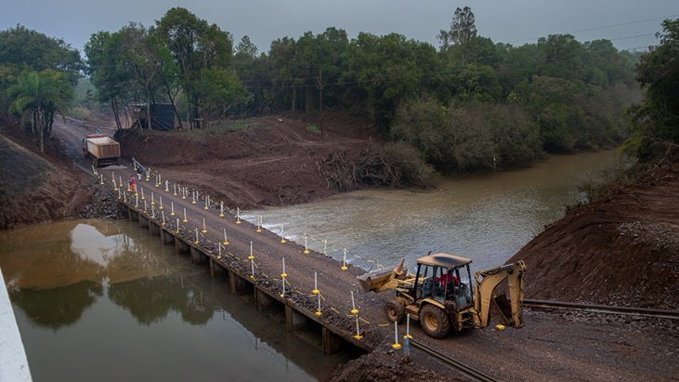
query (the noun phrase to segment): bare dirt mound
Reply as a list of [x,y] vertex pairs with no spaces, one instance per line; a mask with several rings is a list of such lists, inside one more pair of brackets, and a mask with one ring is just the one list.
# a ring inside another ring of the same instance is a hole
[[81,182],[86,182],[85,177],[71,173],[63,168],[63,163],[54,163],[30,151],[7,137],[0,135],[0,161],[3,165],[0,169],[0,230],[9,229],[23,225],[48,220],[54,220],[76,215],[89,200],[90,192],[81,186]]
[[528,265],[526,298],[550,299],[666,309],[679,309],[679,296],[675,292],[679,286],[679,164],[667,164],[644,173],[632,184],[611,191],[602,199],[574,209],[563,218],[550,226],[518,252],[509,262],[524,259]]
[[374,129],[366,121],[333,118],[331,113],[324,121],[324,135],[318,129],[318,121],[313,119],[277,117],[264,117],[235,121],[223,126],[191,131],[173,131],[167,132],[145,131],[142,136],[126,136],[122,141],[123,156],[135,158],[146,166],[162,169],[162,174],[181,183],[188,184],[222,198],[229,207],[250,208],[265,205],[286,205],[306,202],[331,195],[337,192],[320,172],[318,165],[334,151],[355,152],[364,149],[373,139]]

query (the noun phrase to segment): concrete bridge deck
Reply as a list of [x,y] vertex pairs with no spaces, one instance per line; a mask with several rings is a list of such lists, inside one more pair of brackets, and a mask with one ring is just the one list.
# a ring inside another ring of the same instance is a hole
[[[208,265],[213,277],[222,274],[227,276],[229,289],[234,293],[254,293],[258,307],[264,308],[273,304],[284,306],[289,330],[306,323],[315,323],[322,328],[324,352],[335,352],[344,341],[364,350],[371,350],[387,336],[393,335],[383,313],[383,305],[392,295],[388,293],[379,294],[362,292],[356,277],[366,271],[349,265],[347,270],[341,270],[342,263],[297,243],[289,241],[263,228],[241,219],[225,209],[222,218],[219,202],[210,201],[206,210],[205,195],[200,194],[194,205],[192,191],[186,191],[187,199],[182,198],[183,186],[166,180],[154,173],[137,181],[137,194],[127,191],[128,178],[135,173],[131,169],[99,170],[104,186],[114,188],[113,178],[120,190],[113,193],[120,195],[120,202],[128,209],[129,215],[143,227],[148,227],[151,234],[157,234],[165,244],[174,245],[177,252],[190,253],[193,263]],[[356,316],[352,315],[351,291],[354,292],[361,338],[356,337]],[[283,259],[285,259],[286,287],[284,295],[282,285]],[[315,288],[320,292],[320,311]],[[254,258],[250,259],[250,244]],[[224,231],[229,243],[225,245]]]

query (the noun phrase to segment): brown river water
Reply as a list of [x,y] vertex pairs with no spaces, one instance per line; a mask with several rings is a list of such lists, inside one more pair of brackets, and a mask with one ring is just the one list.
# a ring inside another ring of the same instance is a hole
[[[158,238],[136,224],[123,221],[84,220],[40,224],[0,234],[0,265],[6,281],[35,381],[86,381],[161,380],[165,381],[260,380],[295,381],[328,379],[335,367],[351,357],[350,353],[323,357],[317,332],[286,332],[282,314],[257,312],[249,297],[229,295],[225,281],[211,279],[206,268],[193,266],[187,257],[174,255],[172,246],[163,246]],[[550,223],[562,216],[565,206],[582,198],[577,185],[614,164],[619,156],[613,151],[569,156],[555,156],[529,169],[443,180],[437,191],[373,190],[353,192],[310,204],[245,212],[244,216],[254,222],[257,216],[263,216],[264,226],[303,244],[305,232],[309,246],[341,260],[346,250],[347,261],[368,269],[381,265],[392,265],[404,256],[412,269],[416,259],[430,250],[452,252],[472,257],[475,270],[501,264]]]

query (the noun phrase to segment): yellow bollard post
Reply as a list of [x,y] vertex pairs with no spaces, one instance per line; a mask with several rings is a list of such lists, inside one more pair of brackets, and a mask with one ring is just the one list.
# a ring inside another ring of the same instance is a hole
[[258,216],[257,221],[256,232],[260,233],[262,232],[261,228],[262,222],[262,216]]
[[345,247],[343,250],[343,258],[342,265],[340,269],[343,271],[349,270],[346,264],[346,260],[347,250]]
[[254,259],[252,259],[250,260],[251,268],[251,273],[249,277],[254,280],[255,278],[255,272]]
[[280,296],[284,298],[285,296],[285,285],[287,276],[288,276],[285,269],[285,258],[282,258],[282,266],[283,272],[281,273],[282,285],[282,292]]
[[395,350],[400,350],[402,347],[400,343],[398,341],[398,323],[396,322],[394,322],[395,338],[394,336],[395,342],[390,346]]
[[317,276],[317,272],[314,272],[314,288],[312,291],[312,295],[316,295],[320,294],[320,292],[318,288]]
[[285,238],[284,223],[282,224],[281,233],[281,238],[280,242],[281,244],[285,244],[287,242]]
[[307,233],[304,233],[304,249],[303,253],[305,254],[309,254],[310,252],[308,248],[308,237]]
[[351,315],[358,316],[359,313],[359,309],[356,308],[354,295],[353,291],[350,291],[351,294],[352,308],[350,312]]
[[410,315],[408,312],[406,315],[406,335],[403,337],[409,339],[413,339],[412,335],[410,333]]
[[224,240],[223,242],[224,246],[230,245],[229,244],[229,243],[227,235],[226,229],[223,230],[224,236]]
[[322,316],[321,303],[321,297],[320,292],[317,296],[317,309],[314,313],[315,316],[320,317]]
[[250,253],[248,257],[249,260],[253,260],[255,258],[253,250],[253,243],[254,242],[250,241]]
[[361,340],[363,337],[364,336],[360,334],[359,319],[358,315],[356,315],[356,334],[352,337],[357,340]]

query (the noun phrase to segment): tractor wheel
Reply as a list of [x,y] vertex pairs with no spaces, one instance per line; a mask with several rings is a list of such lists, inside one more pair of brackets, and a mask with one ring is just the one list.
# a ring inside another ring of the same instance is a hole
[[449,316],[441,309],[433,305],[426,304],[420,311],[420,323],[425,333],[431,337],[438,338],[442,338],[448,334],[451,328]]
[[387,320],[391,322],[398,322],[398,323],[402,322],[405,316],[405,308],[403,304],[395,299],[388,302],[385,306],[384,310]]

